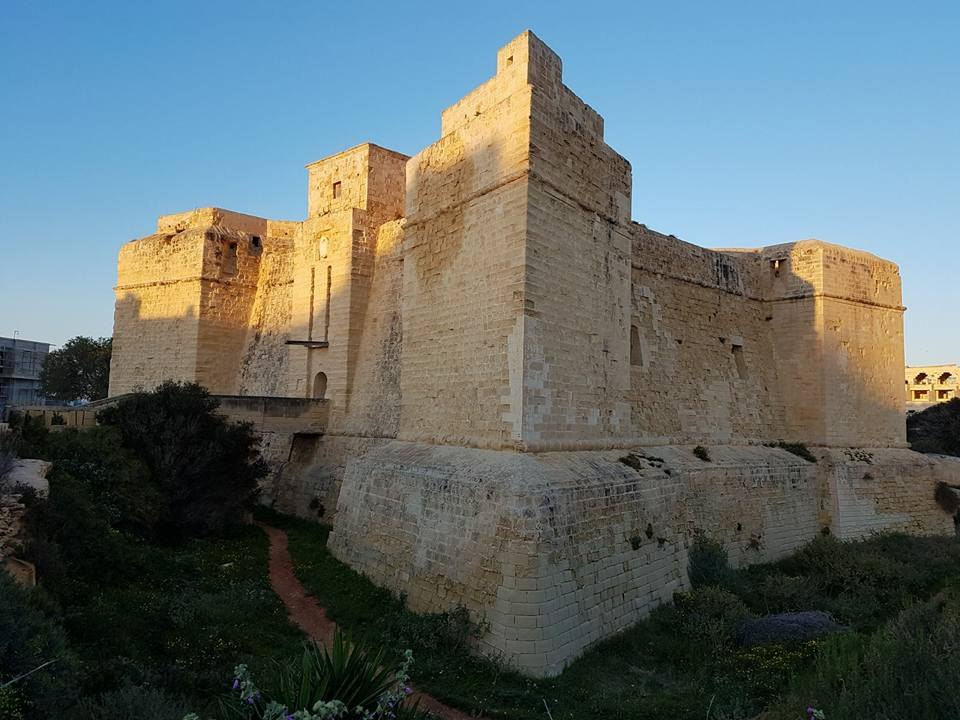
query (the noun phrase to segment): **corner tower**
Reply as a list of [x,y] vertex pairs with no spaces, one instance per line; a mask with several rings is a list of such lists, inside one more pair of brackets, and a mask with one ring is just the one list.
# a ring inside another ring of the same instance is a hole
[[532,450],[588,443],[619,430],[630,414],[623,400],[629,386],[628,347],[630,165],[603,142],[603,119],[563,85],[561,59],[529,30],[499,50],[496,75],[443,113],[441,139],[409,160],[407,176],[403,311],[404,333],[400,438],[410,440],[480,447]]

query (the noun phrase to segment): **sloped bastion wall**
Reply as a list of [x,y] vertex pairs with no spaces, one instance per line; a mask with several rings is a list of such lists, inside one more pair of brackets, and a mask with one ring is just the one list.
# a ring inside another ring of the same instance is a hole
[[593,643],[621,631],[688,586],[686,553],[700,532],[725,544],[735,565],[772,561],[791,553],[826,529],[842,538],[853,538],[878,529],[944,534],[953,532],[953,520],[932,502],[935,481],[960,477],[960,462],[946,464],[904,449],[873,450],[815,449],[816,464],[781,449],[761,446],[710,446],[708,463],[695,457],[690,446],[666,446],[595,452],[515,453],[391,441],[346,465],[330,547],[335,555],[376,582],[406,596],[410,608],[420,611],[442,611],[461,604],[488,628],[480,650],[502,658],[526,674],[555,675]]

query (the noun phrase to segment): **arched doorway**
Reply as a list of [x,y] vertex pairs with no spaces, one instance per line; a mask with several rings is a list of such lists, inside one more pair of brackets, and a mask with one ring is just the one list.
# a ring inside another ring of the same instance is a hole
[[313,383],[313,390],[312,397],[315,399],[325,399],[325,397],[327,386],[327,375],[323,372],[318,372],[315,377]]

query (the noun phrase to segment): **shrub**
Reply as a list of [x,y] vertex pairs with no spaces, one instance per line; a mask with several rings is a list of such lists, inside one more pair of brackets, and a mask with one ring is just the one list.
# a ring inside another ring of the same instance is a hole
[[688,574],[692,587],[696,588],[708,586],[723,586],[729,584],[733,572],[730,566],[727,551],[721,543],[701,535],[694,540],[689,552],[688,567]]
[[102,511],[110,526],[141,538],[153,538],[155,525],[166,515],[166,504],[164,496],[150,480],[147,468],[132,451],[124,447],[120,431],[111,427],[97,427],[81,430],[71,428],[50,435],[46,442],[44,457],[55,464],[56,474],[67,473],[89,491],[90,498]]
[[711,462],[711,458],[708,451],[705,447],[697,445],[693,450],[693,454],[699,459],[705,462]]
[[960,507],[960,493],[958,489],[942,481],[937,483],[934,493],[934,499],[940,508],[949,514],[956,515]]
[[486,628],[482,624],[476,624],[471,621],[468,610],[461,605],[449,611],[425,615],[417,615],[400,610],[391,617],[391,621],[382,634],[383,641],[393,646],[418,648],[418,652],[425,651],[432,653],[456,651],[466,649],[471,639],[482,636]]
[[749,569],[742,573],[744,582],[751,586],[741,595],[753,610],[768,612],[803,610],[822,610],[830,613],[839,621],[861,630],[874,629],[893,616],[913,597],[927,597],[941,587],[947,577],[960,572],[960,543],[953,539],[886,534],[858,542],[840,541],[831,536],[819,536],[790,557],[771,566]]
[[267,469],[257,450],[258,442],[249,424],[233,424],[217,413],[218,401],[199,385],[167,382],[151,392],[139,392],[98,413],[98,422],[119,429],[124,445],[135,453],[147,467],[151,477],[165,497],[167,510],[164,534],[172,539],[221,533],[229,525],[239,522],[244,511],[250,508],[257,493],[259,479],[266,475]]
[[58,717],[75,701],[76,693],[73,678],[76,668],[75,661],[67,646],[66,638],[60,627],[36,606],[30,591],[20,586],[5,572],[0,569],[0,686],[10,683],[0,696],[0,712],[13,719],[22,715],[25,719]]
[[109,511],[87,485],[56,466],[49,477],[50,489],[48,499],[27,498],[25,556],[36,565],[44,587],[51,592],[62,602],[70,604],[137,572],[137,555],[126,537],[111,527]]
[[791,686],[783,706],[771,715],[775,718],[793,718],[796,714],[795,709],[812,703],[823,708],[829,720],[859,720],[863,718],[909,718],[913,720],[936,720],[960,717],[960,696],[956,692],[960,669],[960,656],[955,649],[960,646],[960,591],[951,587],[927,602],[907,608],[896,619],[870,638],[849,635],[836,637],[826,641],[807,674],[799,676]]
[[921,412],[907,416],[907,437],[912,449],[925,453],[933,453],[960,456],[960,398],[954,398],[948,402],[935,405]]
[[92,700],[86,700],[80,704],[79,716],[81,720],[167,720],[181,720],[189,710],[189,706],[185,698],[159,688],[142,687],[129,685],[102,694]]
[[741,599],[730,592],[718,587],[702,587],[691,592],[674,594],[674,603],[679,615],[679,623],[678,632],[687,637],[704,641],[704,648],[718,649],[728,644],[737,626],[751,615]]
[[408,650],[402,662],[392,661],[385,649],[362,643],[352,643],[339,629],[335,635],[330,649],[311,643],[306,646],[300,660],[279,665],[267,688],[262,690],[255,685],[245,664],[237,667],[233,687],[237,694],[232,707],[228,704],[224,710],[236,716],[278,720],[295,715],[306,719],[335,717],[344,719],[384,720],[400,717],[411,718],[427,716],[405,702],[411,690],[407,685],[413,654]]
[[12,444],[16,452],[20,457],[33,458],[44,458],[48,438],[51,434],[49,430],[44,424],[42,419],[14,411],[10,413],[8,420],[10,431],[8,442]]

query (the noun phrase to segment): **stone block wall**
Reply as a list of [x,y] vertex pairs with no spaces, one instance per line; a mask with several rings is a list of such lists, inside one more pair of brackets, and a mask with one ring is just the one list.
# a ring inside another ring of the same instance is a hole
[[774,340],[775,358],[786,411],[786,434],[790,440],[834,446],[905,446],[905,431],[900,373],[903,365],[903,333],[900,277],[896,265],[863,252],[812,240],[763,249],[757,256],[766,275],[762,290],[767,298]]
[[441,139],[415,156],[407,164],[402,303],[403,328],[400,435],[406,439],[485,447],[508,447],[519,441],[522,409],[524,280],[531,88],[519,62],[480,87],[444,113]]
[[956,486],[960,480],[960,458],[924,455],[900,448],[819,449],[820,468],[826,479],[828,501],[826,508],[831,520],[830,526],[833,533],[843,539],[859,538],[874,532],[895,531],[926,535],[931,534],[949,535],[954,532],[954,518],[942,510],[932,499],[936,484],[942,482]]
[[633,243],[631,304],[630,403],[635,442],[743,443],[784,438],[784,409],[768,309],[752,286],[751,260],[700,248],[653,231],[641,225],[632,226]]
[[264,247],[242,355],[240,363],[238,393],[242,395],[283,396],[287,395],[287,378],[289,370],[289,354],[286,342],[290,337],[292,306],[294,240],[297,224],[268,221],[268,240]]
[[352,356],[350,379],[350,392],[339,427],[333,431],[338,434],[371,437],[396,437],[399,427],[401,359],[403,332],[401,297],[403,278],[403,220],[382,224],[377,230],[375,242],[370,245],[363,259],[367,272],[363,302],[356,303],[351,341]]
[[630,465],[621,462],[625,451],[522,454],[393,442],[374,449],[347,464],[331,546],[333,553],[380,584],[406,594],[412,609],[439,612],[462,603],[491,628],[483,643],[487,652],[499,654],[525,672],[540,675],[554,674],[592,643],[626,628],[686,585],[687,550],[698,533],[704,533],[727,544],[735,564],[778,559],[816,535],[822,524],[818,504],[820,482],[814,465],[776,448],[711,448],[713,463],[696,459],[690,447],[638,448],[629,453]]
[[629,238],[631,175],[629,163],[604,143],[602,118],[562,83],[560,60],[533,35],[527,38],[530,53],[538,60],[528,71],[534,88],[530,145],[531,167],[529,186],[524,311],[524,379],[522,447],[529,450],[566,449],[609,446],[613,439],[631,436],[628,395],[630,380],[629,351],[631,243]]
[[214,393],[235,394],[244,383],[243,370],[250,347],[251,314],[259,294],[261,312],[273,290],[268,280],[261,285],[261,261],[266,251],[268,274],[285,252],[291,230],[290,225],[214,208],[205,208],[158,219],[158,234],[125,244],[119,256],[114,331],[114,349],[111,365],[110,396],[120,395],[137,387],[150,388],[166,380],[197,381]]
[[953,533],[953,518],[936,506],[932,497],[938,481],[960,484],[960,460],[946,462],[900,449],[818,449],[819,462],[811,463],[776,447],[711,446],[709,463],[695,457],[691,446],[666,446],[585,452],[514,453],[391,441],[346,462],[330,546],[334,554],[381,585],[406,594],[411,609],[438,612],[463,604],[489,628],[480,648],[533,675],[554,675],[592,644],[621,631],[687,586],[688,549],[701,533],[724,544],[735,566],[775,560],[801,547],[825,529],[845,540],[888,529],[925,534]]
[[197,355],[198,317],[200,301],[200,270],[203,252],[203,231],[191,229],[173,234],[156,234],[128,244],[121,249],[118,262],[118,276],[109,392],[112,396],[132,391],[137,386],[151,387],[167,379],[194,379],[196,371]]

